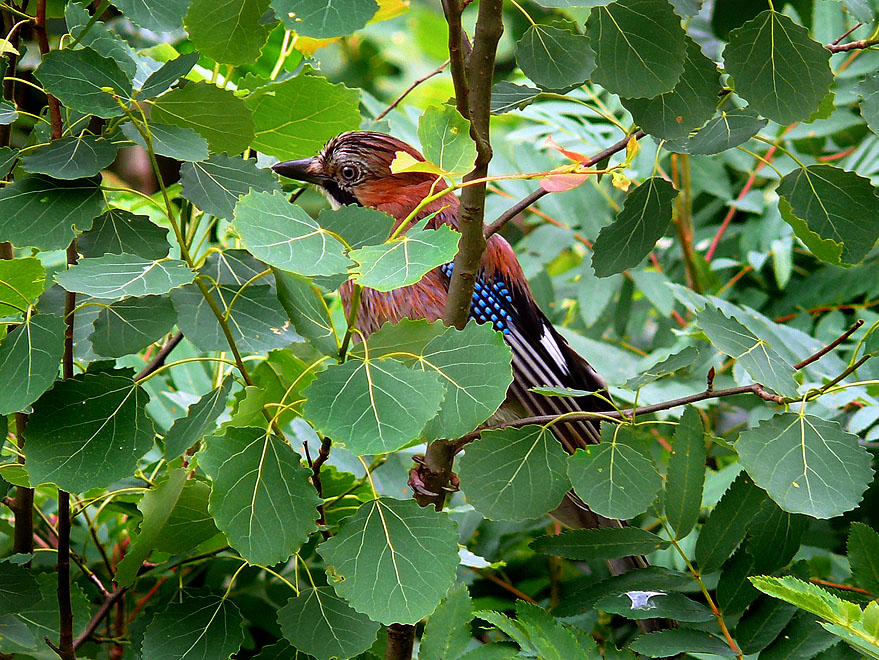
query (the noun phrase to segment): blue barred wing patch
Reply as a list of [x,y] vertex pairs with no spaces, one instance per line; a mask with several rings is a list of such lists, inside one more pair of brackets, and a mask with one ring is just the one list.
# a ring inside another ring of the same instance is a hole
[[[470,317],[480,323],[491,323],[496,331],[509,335],[514,324],[513,311],[513,300],[507,285],[502,281],[487,282],[481,276],[476,282],[470,308]],[[453,272],[453,261],[441,266],[442,271],[450,280]]]

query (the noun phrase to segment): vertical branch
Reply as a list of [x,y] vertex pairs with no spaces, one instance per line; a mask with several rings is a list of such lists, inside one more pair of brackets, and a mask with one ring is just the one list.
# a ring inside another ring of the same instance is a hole
[[692,193],[689,154],[672,154],[673,178],[675,185],[680,192],[675,201],[676,211],[674,217],[677,233],[683,256],[688,287],[700,293],[702,289],[696,262],[695,250],[693,246],[694,232],[692,213]]
[[[17,486],[15,498],[12,505],[14,516],[14,531],[13,552],[17,554],[33,554],[34,545],[33,540],[34,536],[33,515],[34,489]],[[20,452],[24,445],[24,432],[28,417],[23,413],[15,413],[17,445]],[[23,459],[19,457],[19,462],[23,464]]]
[[[41,55],[45,55],[50,51],[46,26],[46,0],[38,0],[35,22],[35,29],[38,40]],[[52,94],[47,95],[51,127],[51,140],[59,139],[62,135],[62,121],[59,101]]]

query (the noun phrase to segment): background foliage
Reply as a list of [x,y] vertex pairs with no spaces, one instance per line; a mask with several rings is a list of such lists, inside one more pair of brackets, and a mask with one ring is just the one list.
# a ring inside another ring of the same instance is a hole
[[[385,327],[365,344],[353,342],[336,290],[344,280],[386,291],[410,284],[456,255],[458,235],[446,228],[389,238],[392,219],[369,208],[328,209],[319,195],[272,173],[272,162],[312,155],[341,131],[363,128],[391,133],[421,147],[429,169],[458,187],[478,155],[446,68],[448,28],[439,3],[398,0],[116,0],[90,3],[4,0],[0,61],[0,241],[0,370],[1,488],[0,655],[11,658],[399,658],[393,639],[415,635],[419,659],[702,657],[821,658],[879,657],[879,539],[873,461],[879,427],[876,374],[879,216],[879,92],[876,0],[543,0],[506,4],[491,97],[493,150],[485,220],[494,220],[535,189],[549,193],[504,225],[542,309],[609,383],[617,406],[639,410],[602,423],[602,444],[568,456],[551,433],[551,421],[472,433],[501,404],[510,380],[510,354],[499,334],[472,324],[461,330],[418,320]],[[443,511],[420,507],[405,484],[420,442],[465,439],[455,467],[462,486]],[[546,516],[571,488],[599,514],[632,521],[625,529],[564,531]],[[603,559],[645,554],[653,566],[610,578]],[[641,635],[636,622],[646,618],[676,620],[674,628]],[[476,2],[464,12],[464,31],[474,34]]]

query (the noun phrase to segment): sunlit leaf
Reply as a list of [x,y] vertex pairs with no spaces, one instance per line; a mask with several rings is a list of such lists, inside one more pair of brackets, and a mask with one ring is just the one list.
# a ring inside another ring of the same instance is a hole
[[15,259],[0,260],[0,316],[8,316],[22,313],[44,290],[46,273],[39,259],[35,257],[27,257]]
[[0,102],[0,125],[7,125],[13,123],[18,117],[18,113],[15,107],[9,103],[5,102]]
[[103,56],[113,59],[119,67],[129,78],[133,78],[137,72],[136,57],[134,50],[122,37],[110,29],[106,23],[99,21],[90,23],[91,17],[86,7],[78,3],[68,2],[64,12],[64,16],[68,31],[81,47],[90,47]]
[[375,0],[272,0],[271,4],[277,15],[284,22],[286,27],[303,35],[321,39],[348,35],[363,27],[376,13],[379,7]]
[[192,0],[184,21],[184,25],[195,47],[204,55],[218,62],[237,66],[250,63],[258,59],[272,29],[272,24],[264,24],[260,21],[269,7],[269,0]]
[[418,121],[418,134],[425,158],[446,172],[460,174],[468,172],[473,168],[477,155],[476,146],[470,135],[470,122],[462,116],[454,106],[446,104],[428,107]]
[[390,236],[394,223],[394,219],[380,210],[353,205],[344,205],[337,209],[326,209],[320,212],[317,218],[318,224],[325,229],[341,236],[352,249],[357,249],[369,245],[384,243]]

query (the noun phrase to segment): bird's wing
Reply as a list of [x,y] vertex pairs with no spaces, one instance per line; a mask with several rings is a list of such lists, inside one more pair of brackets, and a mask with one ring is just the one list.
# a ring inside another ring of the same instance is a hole
[[[469,316],[480,323],[492,323],[494,328],[503,334],[512,351],[513,381],[510,390],[531,415],[558,415],[570,412],[606,412],[613,409],[608,401],[605,383],[589,363],[574,351],[538,307],[511,247],[501,236],[492,235],[483,262],[483,266],[475,288]],[[590,421],[555,424],[552,429],[568,451],[599,442],[598,423]],[[536,387],[562,387],[600,393],[581,397],[548,397],[529,390]],[[453,267],[451,263],[442,267],[443,273],[450,279]]]

